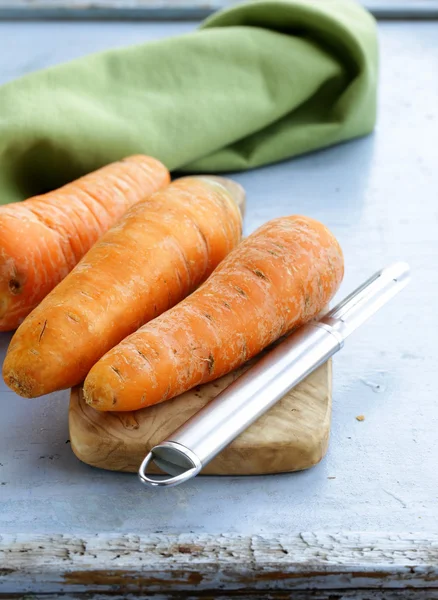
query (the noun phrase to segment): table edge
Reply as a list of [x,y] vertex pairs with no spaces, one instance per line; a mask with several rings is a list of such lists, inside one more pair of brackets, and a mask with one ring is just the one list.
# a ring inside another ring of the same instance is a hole
[[355,589],[378,590],[395,588],[428,589],[431,593],[438,588],[438,533],[346,532],[304,532],[291,535],[214,535],[198,533],[176,534],[152,533],[147,535],[125,534],[101,534],[77,536],[61,534],[45,535],[32,534],[0,535],[0,599],[7,593],[27,592],[52,594],[73,592],[102,593],[115,590],[124,593],[189,591],[194,589],[212,592],[222,590],[232,591],[295,590],[344,590]]

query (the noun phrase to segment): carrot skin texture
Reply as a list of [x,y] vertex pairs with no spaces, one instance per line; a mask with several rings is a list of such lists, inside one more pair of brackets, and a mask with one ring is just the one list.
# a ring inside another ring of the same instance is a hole
[[194,178],[184,178],[171,184],[166,188],[128,210],[119,222],[100,239],[73,270],[40,304],[25,320],[13,337],[3,365],[3,376],[7,385],[23,397],[34,397],[81,383],[94,363],[107,351],[142,325],[176,304],[205,280],[218,264],[240,241],[242,224],[239,210],[227,190],[216,183]]
[[264,225],[239,245],[219,266],[207,281],[195,292],[181,303],[144,326],[113,348],[92,368],[85,381],[84,394],[86,401],[96,409],[104,411],[125,411],[138,409],[161,402],[178,395],[197,385],[216,379],[241,365],[284,334],[312,319],[325,307],[337,290],[343,277],[344,268],[342,251],[336,239],[326,227],[310,218],[294,216],[276,219]]
[[169,172],[163,164],[151,157],[136,155],[106,166],[56,190],[18,203],[0,207],[0,331],[14,330],[31,311],[73,268],[103,233],[107,231],[124,213],[129,207],[167,185],[170,180]]

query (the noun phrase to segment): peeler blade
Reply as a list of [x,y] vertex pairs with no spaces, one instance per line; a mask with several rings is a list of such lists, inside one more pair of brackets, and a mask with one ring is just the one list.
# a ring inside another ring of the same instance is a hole
[[397,262],[380,270],[371,277],[324,316],[321,322],[328,325],[344,339],[352,333],[406,286],[410,280],[410,266],[404,262]]

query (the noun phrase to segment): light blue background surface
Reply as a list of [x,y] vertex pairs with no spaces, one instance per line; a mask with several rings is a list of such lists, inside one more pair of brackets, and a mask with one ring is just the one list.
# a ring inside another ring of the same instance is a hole
[[[234,478],[200,477],[185,486],[159,491],[146,491],[133,475],[104,472],[83,465],[73,456],[68,443],[68,392],[36,400],[22,400],[0,384],[0,532],[82,533],[103,532],[231,532],[248,534],[318,530],[353,530],[436,531],[438,527],[438,405],[437,398],[438,204],[438,22],[379,24],[382,61],[378,126],[373,136],[285,163],[236,176],[248,192],[247,234],[272,217],[301,212],[323,221],[338,236],[346,256],[346,277],[338,298],[345,295],[377,269],[399,258],[410,262],[414,280],[406,290],[352,337],[334,361],[334,411],[330,451],[322,463],[308,472],[279,476]],[[0,23],[0,83],[34,70],[94,51],[190,31],[196,24],[96,23]],[[10,336],[0,333],[0,361]],[[354,419],[364,413],[364,423]]]

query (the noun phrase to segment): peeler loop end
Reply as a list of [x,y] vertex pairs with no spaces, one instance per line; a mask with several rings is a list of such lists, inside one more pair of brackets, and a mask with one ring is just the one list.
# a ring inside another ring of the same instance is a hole
[[[158,445],[150,451],[142,462],[138,472],[138,477],[143,484],[150,487],[169,487],[178,485],[196,476],[200,471],[202,467],[202,463],[196,455],[187,448],[175,442],[169,441]],[[172,475],[171,477],[167,477],[160,475],[148,475],[146,472],[147,467],[152,461],[161,469]]]

